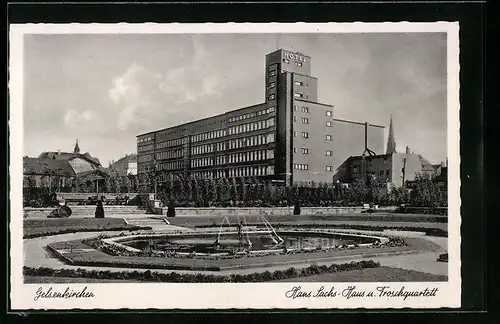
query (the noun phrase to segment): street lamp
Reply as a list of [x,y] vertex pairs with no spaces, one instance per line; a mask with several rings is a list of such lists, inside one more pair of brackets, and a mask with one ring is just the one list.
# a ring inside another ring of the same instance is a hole
[[157,198],[157,163],[158,165],[156,158],[153,164],[154,170],[154,200],[158,199]]

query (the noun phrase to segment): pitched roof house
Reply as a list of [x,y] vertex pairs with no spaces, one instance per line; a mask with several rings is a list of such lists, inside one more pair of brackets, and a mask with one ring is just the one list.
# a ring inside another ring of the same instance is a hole
[[72,153],[68,152],[44,152],[39,155],[39,159],[47,159],[68,161],[75,173],[79,173],[87,171],[91,171],[102,166],[98,158],[91,156],[88,152],[81,154],[79,146],[77,139],[74,149]]

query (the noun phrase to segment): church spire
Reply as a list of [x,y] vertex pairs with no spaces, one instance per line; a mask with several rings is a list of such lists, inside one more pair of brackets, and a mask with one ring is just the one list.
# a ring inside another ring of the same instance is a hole
[[390,121],[389,132],[387,144],[386,154],[389,154],[396,153],[396,144],[394,136],[393,125],[392,119],[392,115],[391,113]]
[[76,143],[74,148],[74,152],[72,153],[76,154],[79,154],[80,152],[79,144],[78,143],[78,139],[76,139]]

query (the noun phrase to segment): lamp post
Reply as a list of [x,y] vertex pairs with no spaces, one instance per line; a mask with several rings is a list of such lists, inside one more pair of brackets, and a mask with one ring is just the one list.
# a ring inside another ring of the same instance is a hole
[[153,173],[154,179],[154,200],[158,199],[157,198],[157,161],[155,160],[153,165],[154,169],[154,175]]
[[407,159],[405,158],[403,158],[402,176],[402,185],[403,189],[406,189],[405,180],[406,165]]

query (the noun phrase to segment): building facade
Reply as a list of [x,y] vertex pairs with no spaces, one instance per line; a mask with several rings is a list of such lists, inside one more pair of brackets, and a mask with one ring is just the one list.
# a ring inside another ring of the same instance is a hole
[[371,150],[381,154],[383,150],[383,139],[384,127],[365,123],[347,121],[334,118],[334,106],[318,102],[318,80],[311,75],[311,58],[304,54],[278,50],[265,56],[265,102],[231,111],[215,116],[137,136],[138,172],[144,172],[156,167],[166,177],[190,176],[208,178],[256,177],[289,185],[294,182],[331,182],[336,170],[347,157],[362,154],[369,144]]
[[366,177],[370,177],[375,180],[383,187],[388,187],[391,185],[397,187],[402,187],[404,182],[413,181],[420,177],[428,179],[434,178],[435,174],[434,168],[430,165],[428,161],[420,155],[408,152],[406,153],[397,153],[368,156],[353,156],[347,159],[343,164],[342,171],[337,173],[336,177],[340,182],[349,183],[358,180],[366,179]]
[[111,163],[110,164],[108,168],[110,170],[117,172],[118,175],[123,176],[133,175],[137,175],[137,154],[131,154]]
[[79,143],[77,139],[73,152],[63,152],[59,151],[55,152],[44,152],[40,154],[38,158],[43,159],[63,160],[68,162],[71,166],[76,174],[83,172],[88,172],[100,168],[101,164],[98,158],[91,156],[88,152],[80,153]]
[[42,187],[51,188],[59,190],[63,189],[71,188],[74,179],[76,175],[73,169],[67,160],[63,160],[23,157],[23,187]]

